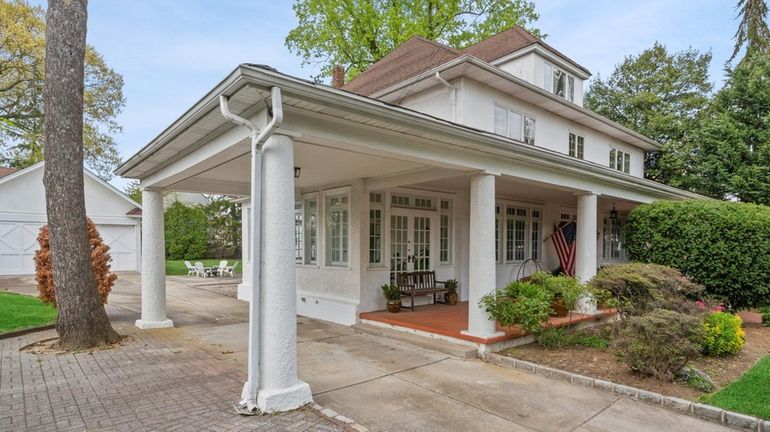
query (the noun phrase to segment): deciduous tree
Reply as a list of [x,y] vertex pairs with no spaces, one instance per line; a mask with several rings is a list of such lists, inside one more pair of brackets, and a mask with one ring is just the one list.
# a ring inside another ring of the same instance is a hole
[[297,0],[293,6],[299,25],[290,31],[286,39],[287,48],[303,57],[303,64],[322,64],[321,76],[330,76],[334,64],[345,65],[349,79],[383,57],[412,36],[417,35],[458,48],[463,48],[515,25],[524,27],[536,36],[541,36],[540,31],[532,25],[538,18],[533,2],[524,0]]
[[87,0],[49,0],[47,15],[44,100],[45,112],[45,159],[44,180],[53,276],[58,310],[57,327],[61,346],[66,349],[81,349],[117,341],[120,337],[111,326],[98,292],[93,271],[84,199],[83,147],[84,71],[86,45]]
[[[30,6],[25,0],[0,0],[0,163],[19,168],[26,167],[42,160],[44,152],[43,114],[44,110],[43,99],[46,27],[42,8]],[[85,82],[84,135],[85,159],[90,169],[104,179],[109,179],[119,160],[113,136],[121,130],[116,118],[126,103],[122,93],[123,77],[108,67],[101,56],[93,47],[87,46],[85,54]]]

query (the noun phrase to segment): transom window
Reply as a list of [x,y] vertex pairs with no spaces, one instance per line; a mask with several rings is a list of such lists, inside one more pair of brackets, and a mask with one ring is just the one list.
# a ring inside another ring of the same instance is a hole
[[535,118],[509,109],[499,105],[495,105],[494,110],[494,132],[499,135],[505,136],[531,145],[535,145]]
[[545,63],[544,70],[544,89],[571,102],[574,102],[575,86],[575,77],[560,69],[548,63]]
[[391,197],[391,207],[407,208],[427,210],[436,210],[436,201],[432,198],[420,197],[416,197],[404,195],[399,195],[393,194]]
[[574,157],[580,159],[584,159],[584,137],[577,135],[574,133],[569,133],[569,143],[568,141],[569,149],[569,156]]
[[630,162],[631,156],[629,153],[618,150],[614,148],[610,148],[609,157],[609,168],[626,173],[630,173]]
[[538,208],[533,208],[517,206],[510,206],[496,205],[496,225],[495,229],[496,235],[495,243],[496,259],[498,263],[521,262],[531,258],[536,260],[540,259],[540,247],[542,223],[541,219],[542,211]]

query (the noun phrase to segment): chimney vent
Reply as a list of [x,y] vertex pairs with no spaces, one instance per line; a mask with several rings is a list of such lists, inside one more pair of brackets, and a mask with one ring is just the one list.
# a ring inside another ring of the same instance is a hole
[[337,88],[341,88],[344,84],[345,75],[345,71],[343,66],[338,64],[333,65],[332,78],[332,87]]

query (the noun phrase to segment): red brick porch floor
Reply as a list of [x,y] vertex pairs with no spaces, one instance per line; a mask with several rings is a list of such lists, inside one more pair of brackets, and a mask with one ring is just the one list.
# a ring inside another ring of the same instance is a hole
[[[460,332],[468,328],[468,302],[461,302],[455,305],[434,304],[416,307],[414,312],[404,307],[399,313],[390,313],[386,311],[365,312],[360,314],[360,319],[379,322],[401,327],[450,337],[476,343],[491,344],[503,341],[523,337],[518,326],[508,327],[497,326],[497,330],[506,333],[501,336],[487,339],[465,335]],[[587,321],[597,320],[616,314],[615,309],[599,310],[598,315],[586,315],[574,312],[569,316],[561,318],[553,317],[549,319],[549,324],[557,327],[561,327]]]

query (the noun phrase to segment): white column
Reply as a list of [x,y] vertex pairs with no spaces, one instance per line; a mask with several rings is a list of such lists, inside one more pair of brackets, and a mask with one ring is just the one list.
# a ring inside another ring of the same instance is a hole
[[250,210],[251,204],[248,202],[244,202],[241,209],[242,241],[241,274],[242,281],[237,287],[237,298],[240,300],[251,301],[252,288],[251,283],[252,266],[250,254],[251,240],[251,229]]
[[469,307],[468,329],[461,333],[468,335],[483,338],[495,337],[504,334],[496,331],[496,324],[478,304],[481,298],[485,295],[493,292],[496,288],[495,229],[495,176],[491,174],[478,174],[471,179],[470,202],[470,214],[469,265],[468,269],[469,281]]
[[[596,275],[597,263],[597,240],[596,236],[597,228],[597,220],[598,198],[597,194],[591,193],[577,194],[577,224],[576,243],[575,274],[576,278],[582,282],[588,282],[592,277]],[[596,313],[596,307],[595,302],[591,297],[587,297],[580,300],[578,304],[578,309],[584,313]]]
[[142,189],[142,204],[141,279],[141,318],[134,324],[141,329],[164,328],[173,327],[173,322],[167,318],[166,309],[164,215],[162,191],[153,189]]
[[294,257],[294,194],[293,141],[291,137],[275,134],[263,146],[263,228],[262,233],[263,245],[262,264],[260,379],[257,401],[260,410],[267,413],[290,410],[312,402],[310,387],[298,379],[297,368],[296,271]]

